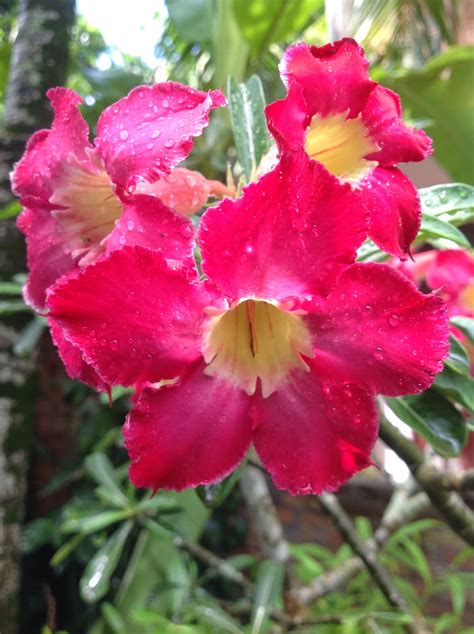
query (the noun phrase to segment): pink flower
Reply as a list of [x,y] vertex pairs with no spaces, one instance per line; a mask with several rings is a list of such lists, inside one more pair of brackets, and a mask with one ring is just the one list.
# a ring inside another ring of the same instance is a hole
[[420,161],[431,153],[431,142],[424,132],[406,126],[402,120],[400,100],[396,94],[369,79],[368,64],[363,51],[354,40],[345,39],[322,47],[311,46],[301,43],[288,47],[280,66],[282,78],[289,92],[285,98],[268,106],[266,112],[269,127],[283,153],[298,147],[304,147],[311,158],[318,161],[342,181],[351,183],[352,187],[363,191],[365,203],[370,211],[370,224],[369,235],[381,249],[405,260],[420,227],[421,213],[418,195],[410,181],[396,166],[399,162]]
[[415,254],[412,261],[402,263],[399,267],[400,271],[420,286],[424,283],[429,289],[434,290],[445,299],[449,316],[462,315],[474,318],[474,259],[468,251],[456,249],[448,250],[432,250]]
[[138,395],[123,432],[131,460],[131,479],[137,486],[178,489],[218,481],[237,465],[253,442],[264,465],[268,468],[277,486],[295,493],[316,493],[335,489],[357,471],[368,466],[378,427],[374,394],[398,395],[418,392],[430,386],[447,352],[447,321],[443,301],[435,295],[423,296],[408,279],[384,264],[351,264],[366,232],[367,216],[360,197],[301,152],[282,157],[281,162],[235,200],[227,199],[203,215],[198,238],[206,280],[202,280],[194,266],[170,267],[161,254],[138,246],[124,247],[83,270],[76,278],[58,282],[49,295],[50,316],[108,383],[138,386]]
[[190,216],[202,208],[210,197],[221,198],[226,196],[233,197],[233,192],[220,181],[206,179],[200,172],[182,168],[175,168],[168,176],[164,176],[154,183],[143,182],[138,184],[136,192],[155,196],[168,206],[184,216]]
[[[52,129],[37,131],[29,141],[25,153],[12,174],[13,191],[19,196],[24,209],[18,220],[18,226],[27,237],[29,276],[24,292],[26,301],[37,310],[45,311],[47,289],[63,275],[75,275],[84,267],[103,255],[127,244],[139,244],[157,250],[171,260],[193,256],[193,228],[190,222],[172,211],[157,199],[143,193],[161,178],[169,178],[170,171],[191,152],[192,137],[200,134],[207,124],[210,110],[226,103],[223,95],[216,90],[206,94],[172,82],[151,86],[140,86],[104,111],[98,121],[96,138],[92,146],[88,140],[88,127],[78,109],[81,99],[75,92],[65,88],[55,88],[47,92],[55,112]],[[82,355],[63,339],[59,329],[54,329],[56,344],[70,374],[100,389],[105,387],[92,370],[83,366]],[[197,196],[203,200],[201,190]]]

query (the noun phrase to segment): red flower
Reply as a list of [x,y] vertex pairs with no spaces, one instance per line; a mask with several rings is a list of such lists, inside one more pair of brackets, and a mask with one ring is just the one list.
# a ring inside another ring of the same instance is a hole
[[[418,392],[430,386],[447,352],[447,321],[443,301],[435,295],[424,296],[412,283],[385,264],[351,264],[366,232],[366,212],[358,195],[301,152],[283,158],[273,170],[246,188],[238,200],[227,199],[203,215],[199,235],[203,270],[208,279],[203,282],[194,266],[170,267],[160,253],[128,245],[83,270],[76,278],[59,282],[49,295],[51,315],[68,340],[78,346],[106,382],[138,386],[139,394],[125,425],[125,442],[132,460],[131,479],[138,486],[179,489],[217,481],[230,472],[243,457],[252,441],[277,485],[298,494],[333,490],[360,469],[370,464],[370,453],[377,435],[376,393],[392,395]],[[165,379],[168,386],[155,385]]]
[[[62,275],[76,275],[79,270],[103,254],[127,244],[138,244],[161,251],[165,257],[173,260],[192,256],[193,242],[193,228],[189,221],[177,215],[156,198],[146,195],[131,195],[146,191],[146,186],[167,175],[192,149],[192,137],[198,135],[207,124],[210,110],[225,103],[224,97],[217,90],[206,94],[171,81],[153,86],[136,87],[127,96],[106,109],[99,118],[94,146],[88,142],[88,128],[78,109],[81,99],[75,92],[65,88],[54,88],[48,92],[55,114],[52,129],[37,131],[29,141],[25,154],[12,173],[12,187],[25,208],[18,220],[18,226],[27,237],[29,276],[25,289],[25,300],[38,311],[45,311],[47,289]],[[82,367],[82,354],[61,338],[60,330],[55,330],[59,351],[71,376],[103,389],[104,385],[89,368]],[[201,201],[203,196],[200,190],[198,196]]]
[[406,126],[403,122],[399,97],[393,92],[370,80],[368,74],[368,63],[361,48],[352,39],[344,39],[322,47],[297,44],[288,48],[280,65],[282,78],[289,91],[285,98],[268,106],[266,112],[269,127],[283,152],[304,146],[310,158],[318,161],[342,181],[350,182],[354,189],[363,190],[365,203],[370,211],[370,237],[385,251],[406,260],[410,245],[419,230],[421,215],[418,194],[408,178],[395,166],[401,162],[423,160],[431,151],[431,142],[424,132]]

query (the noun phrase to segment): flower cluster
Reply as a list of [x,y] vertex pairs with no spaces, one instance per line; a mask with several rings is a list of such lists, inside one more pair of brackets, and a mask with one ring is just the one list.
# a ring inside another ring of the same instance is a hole
[[[89,144],[74,92],[57,88],[49,93],[56,114],[52,129],[35,133],[13,175],[13,186],[25,208],[18,223],[28,239],[29,278],[24,295],[31,305],[48,315],[52,334],[69,374],[105,391],[116,384],[135,388],[133,406],[124,426],[125,443],[132,461],[130,475],[136,486],[177,489],[216,482],[235,468],[252,444],[277,485],[294,493],[316,493],[334,489],[367,465],[379,429],[375,394],[394,396],[422,391],[431,385],[447,353],[448,326],[445,302],[436,294],[425,295],[390,265],[356,262],[356,252],[368,235],[389,253],[405,260],[420,224],[420,207],[416,190],[395,164],[424,158],[431,149],[427,136],[403,124],[398,96],[370,80],[363,52],[353,40],[344,40],[321,48],[298,44],[287,49],[281,68],[288,95],[267,107],[267,120],[280,152],[275,166],[233,198],[225,185],[175,166],[191,152],[192,138],[203,131],[212,108],[226,104],[218,90],[207,94],[170,82],[136,89],[101,114],[94,145]],[[203,212],[197,233],[187,216],[200,208],[211,194],[225,199]],[[197,245],[201,258],[199,270],[192,255]]]

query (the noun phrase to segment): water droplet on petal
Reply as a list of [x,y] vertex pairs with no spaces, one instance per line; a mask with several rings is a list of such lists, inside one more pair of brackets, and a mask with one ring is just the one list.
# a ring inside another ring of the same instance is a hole
[[151,139],[155,139],[159,137],[161,133],[161,131],[159,130],[154,130],[151,135]]
[[377,347],[375,350],[374,355],[375,359],[379,360],[380,361],[384,359],[384,355],[383,350],[381,347]]
[[399,318],[397,315],[393,314],[394,315],[390,315],[388,319],[389,325],[392,327],[396,327],[399,323]]
[[121,130],[119,135],[121,140],[125,141],[126,140],[128,139],[129,135],[128,131],[126,130]]

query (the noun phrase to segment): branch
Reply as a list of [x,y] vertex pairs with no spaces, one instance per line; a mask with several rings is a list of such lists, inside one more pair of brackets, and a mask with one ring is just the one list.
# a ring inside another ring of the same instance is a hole
[[[407,488],[403,487],[395,491],[382,519],[380,526],[376,531],[373,539],[367,542],[367,547],[375,552],[382,547],[397,528],[413,520],[430,507],[429,498],[423,493],[419,493],[410,498],[406,499]],[[338,590],[349,582],[351,578],[364,569],[364,564],[359,557],[355,556],[346,560],[335,568],[329,570],[315,578],[309,585],[295,589],[291,594],[296,603],[303,605],[308,605],[314,601],[330,593]]]
[[335,495],[327,493],[319,497],[320,504],[331,518],[343,537],[362,561],[391,606],[407,614],[411,614],[413,621],[413,623],[406,626],[409,631],[419,634],[428,631],[420,615],[415,615],[411,613],[408,605],[393,583],[390,576],[383,566],[378,561],[375,549],[369,548],[365,542],[360,538],[350,518],[339,503]]
[[241,490],[249,509],[251,516],[264,556],[284,564],[289,561],[289,548],[269,490],[265,476],[260,469],[247,463],[240,479]]
[[245,575],[225,560],[217,556],[213,553],[197,543],[190,542],[178,535],[173,535],[173,543],[181,550],[185,550],[214,570],[222,577],[239,585],[247,591],[253,591],[255,586],[247,579]]
[[474,547],[474,514],[458,494],[450,489],[450,484],[447,476],[425,461],[422,453],[414,443],[405,437],[381,414],[380,427],[380,437],[407,465],[420,486],[425,491],[434,507],[441,513],[450,527],[455,532],[469,544]]
[[463,492],[470,491],[474,490],[474,469],[470,468],[458,474],[451,474],[452,486],[458,491]]

